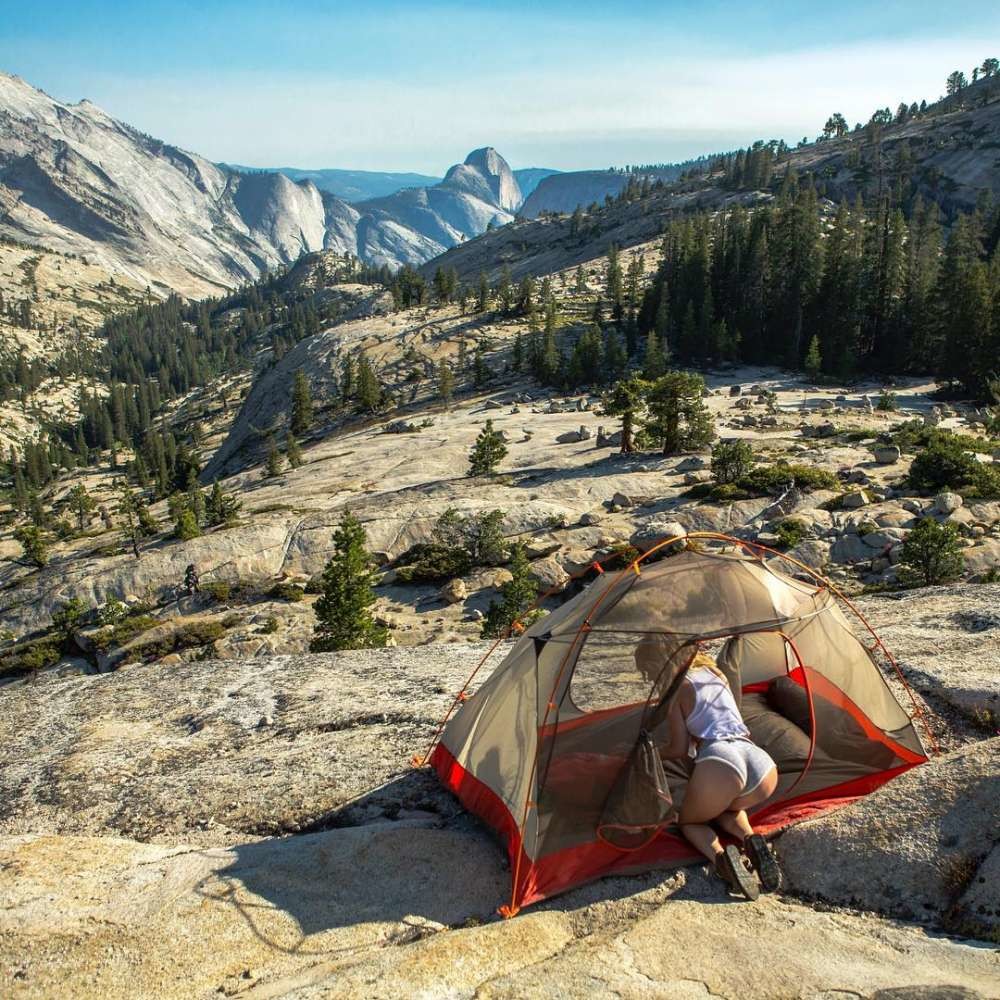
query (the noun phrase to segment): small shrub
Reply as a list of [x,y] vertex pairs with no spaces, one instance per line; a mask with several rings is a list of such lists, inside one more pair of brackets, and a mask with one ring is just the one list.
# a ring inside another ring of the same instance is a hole
[[125,620],[133,613],[125,603],[116,599],[111,599],[98,609],[97,614],[97,621],[103,626],[113,626]]
[[946,582],[960,576],[964,568],[964,558],[958,541],[959,535],[958,525],[948,523],[940,524],[932,518],[924,518],[910,533],[902,545],[900,565],[900,578],[903,583],[912,586],[929,586]]
[[106,652],[115,647],[123,646],[139,635],[159,625],[159,620],[151,616],[145,615],[132,615],[114,625],[103,629],[91,636],[91,641],[97,651]]
[[261,626],[261,632],[265,634],[272,634],[277,632],[279,627],[278,619],[272,616],[265,619]]
[[305,592],[301,586],[287,582],[279,582],[270,589],[267,596],[273,599],[282,600],[290,602],[299,602],[303,600]]
[[305,593],[312,595],[320,594],[323,592],[322,579],[322,574],[317,574],[310,578],[305,587]]
[[471,569],[472,562],[467,551],[463,547],[443,545],[436,543],[418,543],[401,556],[396,568],[396,578],[400,583],[409,584],[447,579],[463,575]]
[[88,613],[88,609],[80,599],[72,598],[52,614],[52,626],[67,639],[71,637],[73,633],[79,629]]
[[894,412],[898,410],[898,399],[896,393],[885,387],[881,392],[875,408],[880,411],[887,412]]
[[789,549],[794,548],[804,540],[808,533],[808,526],[800,520],[789,518],[782,521],[775,530],[779,540],[778,548]]
[[754,464],[754,457],[752,449],[749,443],[745,441],[719,442],[712,447],[711,469],[715,482],[720,485],[735,484],[750,474]]
[[201,592],[207,594],[214,602],[222,602],[226,601],[230,598],[232,590],[230,583],[223,581],[215,581],[200,585]]
[[757,467],[739,481],[738,485],[749,492],[756,492],[756,495],[779,495],[790,486],[806,491],[821,489],[836,489],[839,484],[835,475],[827,470],[814,466],[779,461],[773,465]]

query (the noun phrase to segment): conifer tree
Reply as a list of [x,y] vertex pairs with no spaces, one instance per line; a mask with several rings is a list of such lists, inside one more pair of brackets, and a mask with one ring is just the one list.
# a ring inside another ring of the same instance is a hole
[[273,435],[270,436],[265,468],[265,473],[266,477],[271,478],[278,476],[282,470],[283,464],[283,459],[278,449]]
[[810,341],[809,346],[804,362],[804,367],[807,374],[814,379],[818,376],[822,368],[822,363],[819,339],[817,335],[813,335]]
[[95,510],[96,504],[93,498],[88,492],[83,484],[77,484],[70,492],[68,496],[69,508],[78,517],[78,525],[80,532],[84,530],[87,516]]
[[507,455],[507,449],[500,434],[494,430],[492,419],[488,419],[479,434],[470,453],[469,476],[492,476],[498,464]]
[[451,402],[453,395],[455,381],[455,377],[451,367],[446,360],[442,358],[438,363],[437,378],[437,391],[446,409],[450,409]]
[[366,355],[362,354],[358,361],[357,370],[357,387],[355,396],[358,408],[361,412],[374,413],[381,407],[384,397],[383,391],[372,366]]
[[315,652],[329,652],[349,649],[381,647],[386,645],[387,635],[385,627],[376,623],[370,610],[376,599],[373,590],[375,575],[373,561],[366,548],[365,531],[359,521],[349,513],[345,513],[333,537],[334,553],[324,570],[321,582],[321,595],[314,607],[317,620],[310,649]]
[[294,376],[290,422],[291,433],[297,437],[306,433],[313,424],[313,406],[309,382],[302,370],[297,370]]
[[649,416],[645,425],[648,432],[662,442],[662,453],[666,455],[703,448],[715,438],[714,421],[703,401],[704,381],[700,376],[690,372],[674,371],[666,374],[651,385],[647,394],[647,405]]
[[629,454],[635,451],[635,430],[643,419],[646,405],[646,396],[650,388],[650,383],[644,379],[634,376],[629,379],[617,382],[609,392],[605,393],[602,403],[604,415],[621,418],[621,441],[620,450],[622,454]]
[[25,560],[31,565],[41,568],[47,565],[49,557],[48,552],[48,538],[41,528],[35,525],[21,525],[14,530],[13,537],[22,548]]
[[535,600],[538,592],[538,585],[530,570],[530,565],[523,543],[512,546],[511,559],[508,567],[512,578],[500,586],[500,602],[491,602],[483,621],[482,634],[483,638],[498,638],[507,634]]
[[666,373],[667,369],[667,358],[663,350],[657,328],[653,326],[648,333],[644,353],[642,374],[645,379],[654,381]]

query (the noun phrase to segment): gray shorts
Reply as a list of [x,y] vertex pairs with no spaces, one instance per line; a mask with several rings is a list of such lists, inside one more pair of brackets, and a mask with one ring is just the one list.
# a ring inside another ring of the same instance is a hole
[[743,784],[740,797],[750,794],[758,787],[770,771],[776,765],[768,753],[747,738],[735,738],[706,741],[700,746],[695,760],[695,764],[709,760],[718,761],[733,769],[739,776]]

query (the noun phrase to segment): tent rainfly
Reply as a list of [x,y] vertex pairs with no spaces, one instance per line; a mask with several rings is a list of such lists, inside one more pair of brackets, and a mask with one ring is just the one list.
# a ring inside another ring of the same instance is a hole
[[[854,607],[825,580],[797,563],[807,581],[775,569],[781,554],[722,535],[695,532],[684,539],[666,539],[620,573],[601,573],[585,590],[526,629],[491,676],[474,694],[461,691],[431,753],[422,757],[466,807],[499,833],[511,857],[512,895],[500,912],[510,917],[522,907],[604,875],[683,865],[698,857],[676,827],[676,805],[683,799],[689,763],[661,759],[655,748],[664,741],[668,708],[699,646],[709,648],[728,677],[752,736],[776,761],[781,779],[774,795],[753,812],[754,825],[766,834],[857,799],[927,758],[911,719],[885,681],[874,654],[891,655]],[[866,626],[870,647],[853,633],[841,604]],[[684,550],[653,562],[678,541]]]

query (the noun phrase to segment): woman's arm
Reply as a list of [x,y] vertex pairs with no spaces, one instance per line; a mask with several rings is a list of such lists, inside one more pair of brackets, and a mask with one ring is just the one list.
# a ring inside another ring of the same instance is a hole
[[691,738],[686,725],[684,708],[682,704],[687,700],[688,691],[685,685],[673,701],[668,713],[668,721],[670,737],[668,743],[660,751],[662,757],[675,759],[686,757],[688,753]]

